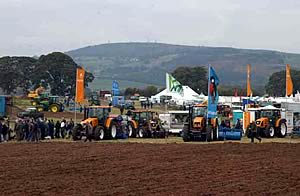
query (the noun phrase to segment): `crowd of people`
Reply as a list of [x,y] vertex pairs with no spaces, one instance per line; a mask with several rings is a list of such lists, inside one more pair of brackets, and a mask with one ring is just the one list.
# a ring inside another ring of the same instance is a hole
[[[8,122],[4,119],[0,119],[0,142],[5,142],[9,140],[14,139],[18,141],[37,142],[40,140],[50,139],[69,138],[72,136],[72,130],[74,126],[74,122],[71,118],[69,121],[63,118],[59,121],[54,122],[54,120],[40,118],[36,119],[32,118],[20,118],[15,121],[15,125],[13,129],[10,129]],[[16,134],[12,134],[13,131]]]

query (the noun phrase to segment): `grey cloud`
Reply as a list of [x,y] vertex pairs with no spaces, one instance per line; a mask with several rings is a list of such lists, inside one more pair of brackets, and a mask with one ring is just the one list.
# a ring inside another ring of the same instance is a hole
[[0,56],[7,55],[36,55],[53,51],[64,51],[90,45],[109,42],[144,41],[156,41],[169,43],[216,46],[230,46],[244,48],[262,48],[293,52],[300,52],[299,43],[300,23],[298,19],[300,15],[300,2],[295,0],[254,0],[250,1],[230,0],[190,0],[184,1],[178,0],[63,0],[0,0],[0,22],[1,26],[0,47]]

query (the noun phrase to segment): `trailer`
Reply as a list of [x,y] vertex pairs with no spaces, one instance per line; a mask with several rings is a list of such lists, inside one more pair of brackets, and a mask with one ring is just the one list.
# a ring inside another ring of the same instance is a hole
[[181,110],[183,111],[168,111],[167,113],[159,114],[159,118],[161,119],[163,123],[163,127],[168,130],[169,134],[171,134],[181,136],[182,131],[184,124],[184,123],[188,117],[189,112],[185,110]]

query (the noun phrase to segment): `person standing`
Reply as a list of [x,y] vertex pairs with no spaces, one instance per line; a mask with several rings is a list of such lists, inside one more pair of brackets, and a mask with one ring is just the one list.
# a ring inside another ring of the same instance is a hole
[[250,128],[251,139],[251,143],[254,143],[254,138],[255,138],[261,142],[262,140],[259,136],[257,132],[257,129],[255,121],[253,121],[250,123],[249,130]]
[[124,105],[121,105],[120,108],[120,114],[123,115],[124,109]]
[[52,119],[50,120],[49,121],[49,125],[48,123],[49,129],[49,136],[52,138],[50,139],[54,139],[54,123]]
[[32,138],[32,142],[37,142],[35,143],[39,142],[39,129],[40,129],[37,122],[35,120],[33,123]]
[[0,144],[2,141],[2,128],[3,130],[2,126],[3,128],[2,121],[4,120],[0,119]]
[[66,121],[63,116],[61,123],[61,135],[63,139],[65,138],[66,130]]
[[74,127],[74,120],[73,122],[72,117],[68,123],[67,128],[67,134],[68,136],[66,137],[70,138],[72,134],[72,130]]
[[89,123],[87,123],[86,130],[86,136],[85,143],[88,139],[90,143],[92,140],[93,133],[93,129],[92,122]]
[[60,121],[57,121],[55,125],[55,138],[59,139],[60,137],[60,128],[61,124]]

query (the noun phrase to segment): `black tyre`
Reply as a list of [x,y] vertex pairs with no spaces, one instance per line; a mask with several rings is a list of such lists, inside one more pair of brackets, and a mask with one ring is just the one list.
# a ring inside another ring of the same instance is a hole
[[191,141],[191,135],[190,137],[188,126],[184,126],[182,132],[182,137],[184,142],[188,142]]
[[105,131],[104,133],[104,128],[100,126],[97,126],[94,131],[94,139],[98,141],[99,140],[103,140],[104,139]]
[[117,126],[116,122],[112,121],[110,126],[109,130],[107,130],[105,135],[107,136],[104,138],[109,139],[116,139],[117,135]]
[[142,128],[139,128],[138,133],[138,137],[141,138],[147,137],[146,131]]
[[265,136],[268,138],[273,138],[275,135],[275,130],[273,126],[272,125],[268,125],[266,129],[265,130]]
[[284,138],[287,134],[287,126],[285,122],[281,122],[277,130],[277,136],[281,138]]
[[50,104],[49,111],[50,111],[54,113],[61,111],[60,106],[57,104],[52,104],[51,106]]
[[136,138],[135,137],[137,136],[136,129],[134,127],[133,123],[129,122],[128,127],[128,137]]
[[44,111],[44,107],[42,106],[37,106],[36,108],[38,112],[40,112]]
[[72,138],[74,141],[81,140],[81,134],[82,126],[77,125],[77,126],[74,127],[72,131]]

